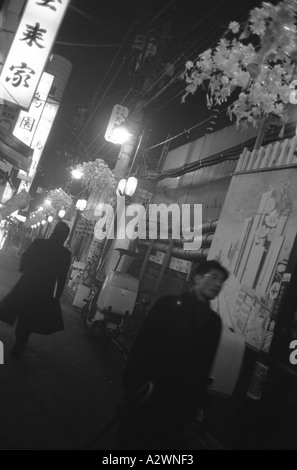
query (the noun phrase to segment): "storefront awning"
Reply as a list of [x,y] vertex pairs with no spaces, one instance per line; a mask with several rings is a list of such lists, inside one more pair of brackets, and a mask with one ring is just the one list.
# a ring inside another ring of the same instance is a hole
[[33,149],[26,145],[18,139],[8,132],[0,128],[0,158],[10,163],[16,167],[27,172],[29,170],[31,159],[33,153]]

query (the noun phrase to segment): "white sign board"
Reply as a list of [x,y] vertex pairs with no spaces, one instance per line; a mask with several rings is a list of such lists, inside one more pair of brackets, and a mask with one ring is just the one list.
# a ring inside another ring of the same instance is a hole
[[60,26],[70,0],[28,0],[18,28],[0,76],[0,98],[16,103],[18,106],[28,109],[33,99],[42,73],[47,61]]
[[33,139],[31,146],[32,148],[42,150],[46,143],[54,121],[59,108],[59,103],[55,102],[46,102],[35,133]]
[[54,76],[46,72],[43,72],[34,98],[28,112],[21,110],[13,132],[13,135],[26,144],[26,145],[31,146],[32,140],[42,114],[46,101],[54,80]]
[[129,112],[128,108],[125,107],[120,105],[115,105],[112,112],[106,131],[105,136],[105,140],[106,140],[113,143],[119,143],[113,138],[114,130],[124,124],[128,116]]

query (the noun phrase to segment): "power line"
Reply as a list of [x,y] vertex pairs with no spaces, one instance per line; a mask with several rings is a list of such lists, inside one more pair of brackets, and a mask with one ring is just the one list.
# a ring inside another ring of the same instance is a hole
[[115,34],[115,29],[117,30],[114,25],[105,21],[105,22],[91,15],[86,13],[78,8],[70,4],[69,7],[72,10],[85,18],[106,30],[114,34]]
[[[98,135],[96,135],[92,142],[91,142],[88,147],[90,152],[92,147],[94,144],[95,146],[96,141],[99,141],[103,135],[105,131],[105,126],[104,129],[102,129]],[[98,154],[102,149],[108,145],[108,142],[104,141],[103,144],[98,142],[97,146],[98,147],[94,149],[94,153]],[[125,102],[127,98],[128,98],[132,91],[131,87],[129,90],[121,101],[120,104],[124,107],[126,103]]]
[[[170,87],[167,85],[172,85],[176,80],[173,79],[180,77],[180,73],[177,73],[174,78],[152,97],[143,107],[144,107],[148,104],[149,104],[157,98]],[[200,38],[197,38],[192,45],[190,45],[188,50],[187,51],[188,56],[192,52],[190,52],[200,40]],[[207,44],[209,37],[205,40],[201,43],[200,41],[199,46],[200,51],[204,49],[204,46],[202,49],[202,45]],[[230,11],[234,9],[231,5],[226,16],[225,14],[222,21],[224,21],[228,16]],[[213,48],[217,43],[217,38],[213,43],[209,45],[209,48]],[[176,95],[176,96],[170,99],[170,103],[172,101],[182,93],[182,92],[179,91]],[[240,11],[242,11],[242,8],[240,8],[235,11],[235,15]],[[180,58],[186,54],[184,52],[180,57]],[[210,31],[214,30],[215,28],[216,27],[210,29]],[[180,59],[179,58],[174,61],[176,62]],[[166,105],[166,104],[162,106],[163,107],[167,106]],[[245,14],[246,16],[246,11]]]
[[[206,18],[212,14],[217,9],[218,5],[204,15],[199,21],[194,24],[197,25],[204,22]],[[152,88],[165,76],[166,76],[166,72],[163,72],[162,74],[152,85],[145,93],[146,94],[151,91]],[[191,44],[186,52],[190,54],[191,49],[201,40],[199,36],[195,41]],[[173,65],[175,65],[184,55],[185,57],[185,52],[182,52],[184,53],[178,55],[176,59],[175,58],[172,64]],[[209,32],[217,29],[216,25],[212,25],[214,26],[208,30],[208,36],[207,40],[204,41],[203,44],[208,42],[209,40]],[[227,19],[229,12],[234,8],[230,7],[227,14],[223,17]],[[181,43],[176,45],[176,47],[180,47]],[[220,3],[223,5],[224,1]]]
[[[112,80],[109,84],[108,87],[98,103],[97,104],[91,116],[94,116],[95,113],[98,108],[103,101],[109,89],[110,89],[118,75],[122,68],[125,62],[125,56],[120,66],[118,67],[117,71]],[[97,137],[97,135],[91,142],[91,143],[87,145],[87,148],[89,148]]]
[[[187,54],[189,55],[191,54],[191,50],[194,48],[197,43],[200,43],[200,49],[202,48],[201,46],[201,42],[200,38],[198,38],[189,46],[187,51],[182,53],[173,61],[172,66],[173,66],[180,61],[182,57],[183,57]],[[155,80],[149,88],[149,89],[145,91],[144,95],[142,95],[142,99],[143,98],[148,95],[148,94],[167,74],[165,70],[156,80]],[[151,98],[148,103],[143,106],[144,107],[148,104],[155,100],[161,94],[169,88],[168,84],[166,84],[163,88],[156,93],[156,95]],[[177,72],[170,82],[170,85],[174,83],[180,76],[180,72]],[[224,19],[228,17],[228,15],[232,8],[230,7],[227,14],[224,17]],[[207,39],[202,43],[205,44],[209,41],[209,35]],[[209,30],[211,31],[215,30],[216,26],[215,25]],[[207,17],[209,13],[208,13],[200,20],[203,21],[205,17]],[[213,12],[216,8],[215,8],[211,11]],[[216,42],[212,43],[216,45]]]
[[[196,124],[190,128],[185,130],[177,135],[165,140],[162,142],[148,148],[143,151],[148,151],[158,147],[176,139],[181,136],[190,132],[194,129],[204,124],[214,118],[211,115],[210,117]],[[219,115],[226,111],[229,108],[227,107],[216,114]]]
[[[98,93],[102,86],[118,56],[126,41],[130,33],[136,22],[135,21],[129,29],[128,32],[123,41],[118,52],[112,62],[109,68],[104,76],[102,81],[101,82],[99,87],[95,93],[93,100],[91,102],[91,107],[94,102]],[[142,30],[148,27],[149,24],[151,24],[160,16],[174,3],[175,3],[175,0],[172,0],[170,3],[165,6],[162,10],[157,13],[154,17],[147,25],[142,28]],[[89,123],[93,117],[99,106],[102,102],[104,98],[105,95],[103,95],[99,102],[91,113],[85,124],[83,128],[80,132],[80,136],[83,133],[86,127]],[[73,8],[74,10],[87,17],[89,16],[79,10],[75,8]],[[97,139],[97,135],[94,140],[88,146],[88,147]],[[108,90],[111,87],[109,86]]]
[[[180,76],[180,71],[160,90],[152,97],[150,99],[143,107],[147,106],[149,104],[160,96],[168,90],[171,86]],[[199,42],[199,49],[201,50],[203,44],[207,43],[209,40],[209,34],[208,38],[204,40],[201,45],[201,38],[198,38],[190,45],[186,51],[181,54],[175,59],[174,64],[178,63],[185,54],[190,54],[191,52],[196,46]],[[80,136],[93,117],[95,113],[105,97],[106,92],[97,104],[94,109],[90,116],[86,122],[80,134]],[[144,97],[167,75],[164,71],[145,92],[143,96]],[[112,63],[104,77],[99,87],[96,92],[94,97],[90,104],[91,107],[95,100],[98,93],[109,73],[114,63],[116,58],[115,58]],[[100,134],[95,136],[95,138],[86,146],[89,150],[94,147],[95,143],[99,141],[103,133],[101,130]],[[159,12],[155,16],[148,24],[152,24],[165,10],[175,2],[173,1],[167,5]],[[205,14],[192,28],[193,28],[202,22],[216,10],[217,10],[217,6],[210,11]],[[107,144],[105,143],[100,146],[97,152],[102,150]],[[226,18],[231,8],[233,11],[233,7],[230,7],[227,13],[224,14],[224,19]],[[170,99],[170,102],[178,96],[183,92],[179,92],[176,96]],[[213,27],[208,31],[214,31],[217,25],[213,25]],[[141,29],[144,30],[145,26]],[[120,52],[115,56],[117,57]],[[223,3],[221,1],[220,5]],[[198,126],[197,124],[194,128]],[[125,38],[124,41],[125,44]]]
[[[112,82],[108,85],[108,87],[103,96],[93,109],[92,108],[94,105],[97,96],[99,92],[102,87],[104,82],[111,70],[119,55],[122,50],[129,35],[134,26],[134,22],[128,30],[122,42],[120,47],[112,61],[101,82],[95,93],[90,105],[91,111],[90,115],[87,120],[80,134],[81,135],[84,131],[87,125],[90,121],[94,115],[96,111],[102,102],[103,99],[107,92],[110,88],[111,84],[113,83],[116,76],[118,75],[119,69],[118,69],[116,74],[113,78]],[[124,63],[122,63],[121,68],[123,64]]]
[[66,46],[79,47],[98,48],[116,48],[120,47],[120,44],[95,44],[81,43],[77,43],[61,41],[56,41],[55,44],[63,45]]
[[[142,106],[144,107],[148,105],[148,104],[154,100],[168,88],[170,87],[172,83],[176,81],[176,78],[180,76],[180,73],[175,75],[171,81],[164,87],[153,97],[147,102]],[[164,71],[151,86],[147,91],[146,89],[145,95],[167,74]],[[101,131],[99,135],[96,136],[90,144],[86,147],[90,150],[93,144],[100,139],[104,131]],[[106,147],[107,143],[105,141],[96,151],[96,153],[100,152],[104,147]],[[174,64],[179,61],[184,54],[183,52],[183,54],[178,56],[174,63]],[[194,43],[194,46],[199,40],[198,38]],[[192,44],[191,49],[193,46]]]

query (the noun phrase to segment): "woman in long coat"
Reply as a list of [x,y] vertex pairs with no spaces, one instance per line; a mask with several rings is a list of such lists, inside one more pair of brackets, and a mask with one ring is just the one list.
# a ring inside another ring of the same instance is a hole
[[12,353],[15,357],[19,356],[25,348],[31,333],[50,334],[64,329],[63,319],[59,300],[64,289],[71,262],[71,252],[63,246],[69,235],[70,230],[67,224],[60,221],[56,226],[53,233],[49,239],[36,239],[22,255],[19,269],[22,275],[17,283],[10,292],[0,303],[0,320],[12,325],[18,320],[15,332],[16,340]]

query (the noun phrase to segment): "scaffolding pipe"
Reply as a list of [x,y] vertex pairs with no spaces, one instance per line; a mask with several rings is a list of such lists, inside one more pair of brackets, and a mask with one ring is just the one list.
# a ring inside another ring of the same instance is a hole
[[[193,260],[197,261],[199,260],[204,261],[207,257],[209,252],[209,248],[207,247],[201,248],[198,250],[193,251],[189,250],[185,250],[181,248],[175,246],[172,250],[172,256],[176,257],[177,258],[191,261]],[[168,250],[168,242],[167,244],[166,241],[163,243],[158,242],[154,244],[153,249],[162,252],[166,253]],[[150,242],[149,241],[139,240],[139,245],[142,246],[148,246]]]
[[[201,247],[204,248],[210,247],[212,243],[214,237],[214,233],[207,233],[209,234],[202,235],[202,243]],[[193,238],[189,240],[182,238],[183,239],[178,239],[174,240],[174,245],[178,247],[182,246],[185,243],[191,243],[193,242]],[[154,241],[157,243],[165,244],[169,245],[170,239],[159,239]],[[138,241],[141,243],[142,240]]]
[[[212,233],[213,234],[216,230],[218,224],[218,220],[212,220],[211,222],[207,222],[198,227],[195,228],[196,232],[198,231],[198,228],[201,229],[202,234],[204,235],[208,233]],[[168,226],[168,234],[171,235],[172,233],[172,227]],[[193,226],[188,230],[194,233],[194,228]],[[147,232],[147,236],[149,237],[149,229]],[[190,241],[182,239],[182,242]],[[160,224],[158,222],[158,228]]]
[[[202,236],[202,247],[210,247],[212,243],[214,237],[214,233],[208,233],[203,235]],[[179,239],[175,240],[175,245],[177,246],[181,246],[185,243],[192,243],[194,239],[195,238],[193,238],[189,240],[182,238],[183,239]],[[169,243],[169,240],[162,240],[162,242],[167,243]]]

